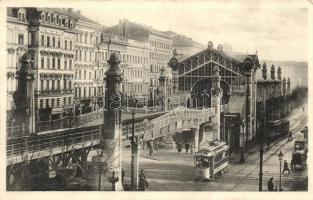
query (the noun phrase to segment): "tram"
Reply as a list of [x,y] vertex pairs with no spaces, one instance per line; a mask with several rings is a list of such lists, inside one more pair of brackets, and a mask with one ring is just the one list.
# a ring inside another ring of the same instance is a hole
[[276,120],[268,121],[267,124],[266,129],[266,133],[265,137],[268,139],[275,139],[282,136],[287,135],[289,132],[289,121],[285,119],[280,119],[282,120]]
[[194,173],[195,180],[198,181],[214,180],[214,179],[217,175],[226,173],[228,171],[229,161],[229,146],[224,142],[218,142],[218,141],[211,144],[206,148],[202,148],[195,154],[194,159],[195,164]]
[[307,131],[303,131],[305,132],[299,132],[294,134],[295,136],[294,149],[293,151],[291,163],[292,169],[299,169],[297,168],[305,169],[307,165],[307,158],[308,146],[307,135]]

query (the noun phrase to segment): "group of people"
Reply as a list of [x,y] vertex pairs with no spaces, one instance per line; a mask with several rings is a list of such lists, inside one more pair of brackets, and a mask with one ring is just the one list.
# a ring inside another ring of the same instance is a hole
[[[268,191],[277,191],[277,186],[274,186],[273,182],[273,178],[272,176],[268,182]],[[284,173],[287,172],[289,176],[290,174],[290,170],[288,164],[288,163],[285,159],[284,161],[284,165],[283,169],[282,174],[286,174]],[[280,188],[278,189],[281,191],[284,189]]]
[[[192,153],[192,146],[187,143],[185,145],[186,154],[187,153],[189,152],[189,148],[191,153]],[[180,143],[178,143],[177,146],[178,153],[181,153],[182,151],[182,144]]]
[[[146,189],[149,185],[147,180],[146,179],[145,175],[144,170],[142,170],[140,171],[139,180],[139,191],[145,191]],[[116,175],[114,171],[112,173],[112,177],[109,178],[109,180],[112,184],[112,191],[116,191],[115,185],[117,184],[115,183],[119,181],[119,177],[117,176]],[[125,172],[122,168],[122,179],[121,181],[123,186],[124,186],[124,182]]]

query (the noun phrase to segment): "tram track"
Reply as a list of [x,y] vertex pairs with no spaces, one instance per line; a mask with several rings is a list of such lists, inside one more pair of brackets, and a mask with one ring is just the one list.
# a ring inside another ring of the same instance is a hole
[[[256,172],[259,167],[257,164],[255,167],[246,174],[241,175],[237,173],[232,174],[226,173],[233,179],[239,179],[239,182],[237,183],[230,189],[231,191],[244,181],[247,180],[259,180],[258,174],[256,175],[252,172]],[[283,137],[277,139],[273,145],[272,143],[272,147],[270,150],[273,152],[269,154],[264,153],[264,158],[266,154],[267,155],[265,159],[263,161],[264,165],[273,155],[276,155],[278,151],[282,149],[289,142],[276,146],[280,143],[287,138],[287,136],[283,136]],[[306,124],[307,126],[307,116],[304,121],[303,119],[303,115],[298,116],[300,117],[296,117],[295,122],[290,130],[294,133],[300,131]],[[245,164],[246,166],[242,168],[241,168],[237,171],[243,171],[248,168],[259,160],[259,157],[256,157],[256,158],[252,160]],[[286,181],[286,182],[298,182],[302,179],[297,179],[297,181],[292,181],[295,179],[291,179]],[[273,175],[268,176],[264,175],[267,173],[263,173],[263,178],[268,178],[272,177]],[[276,147],[274,151],[273,150],[274,147]],[[233,167],[234,166],[230,166],[229,168]],[[303,180],[306,179],[308,178],[303,178]],[[253,153],[254,154],[258,152]],[[281,181],[284,182],[285,182],[285,181]]]

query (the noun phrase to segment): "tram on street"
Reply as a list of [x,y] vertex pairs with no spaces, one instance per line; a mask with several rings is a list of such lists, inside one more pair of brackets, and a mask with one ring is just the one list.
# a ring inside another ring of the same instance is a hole
[[307,157],[308,147],[307,132],[304,132],[302,131],[294,134],[295,136],[294,148],[291,163],[292,169],[299,169],[297,168],[305,169],[307,165]]
[[275,120],[269,121],[267,122],[266,131],[267,129],[265,137],[268,139],[275,139],[282,136],[287,135],[289,132],[289,120],[283,119],[279,120]]
[[218,142],[218,141],[213,143],[206,148],[201,148],[194,156],[194,160],[195,164],[194,173],[195,180],[198,181],[214,180],[217,175],[223,174],[227,172],[228,171],[229,161],[229,146],[224,142]]

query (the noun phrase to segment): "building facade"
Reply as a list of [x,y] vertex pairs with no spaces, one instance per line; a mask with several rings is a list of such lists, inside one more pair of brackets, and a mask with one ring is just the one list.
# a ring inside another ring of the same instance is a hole
[[103,75],[105,71],[105,59],[103,55],[104,53],[102,49],[100,49],[100,43],[102,26],[99,24],[81,15],[80,11],[74,12],[71,10],[69,10],[77,16],[78,20],[76,26],[77,34],[75,44],[75,80],[74,84],[75,90],[75,114],[78,115],[84,113],[89,112],[95,109],[94,99],[97,99],[98,96],[102,96],[104,91],[103,88]]
[[[61,118],[69,112],[73,101],[74,94],[73,90],[74,68],[74,45],[76,32],[74,31],[76,18],[61,9],[37,8],[8,8],[7,16],[8,22],[8,47],[20,44],[24,54],[26,53],[32,63],[32,67],[35,72],[34,95],[36,111],[36,121]],[[20,54],[14,55],[11,48],[8,58],[9,71],[12,71],[14,67],[19,66],[21,61],[17,57],[21,56]],[[8,92],[12,92],[20,80],[8,81]],[[8,107],[12,107],[12,99],[8,97]],[[21,52],[19,47],[18,52]],[[12,25],[16,23],[19,25]]]
[[6,106],[8,123],[11,123],[14,117],[15,104],[14,100],[13,95],[16,91],[17,87],[17,75],[16,77],[17,72],[20,67],[20,61],[22,56],[27,52],[28,48],[28,21],[26,17],[26,9],[22,8],[8,8],[7,11],[7,60],[6,64],[7,86],[7,108]]
[[[149,78],[150,76],[149,85],[149,93],[150,99],[154,99],[158,94],[159,81],[158,81],[162,68],[165,68],[165,73],[168,78],[166,83],[169,89],[170,90],[172,83],[172,75],[171,70],[168,66],[168,62],[172,56],[173,48],[173,41],[172,37],[168,34],[164,32],[159,31],[147,26],[131,22],[127,20],[122,20],[118,25],[106,28],[105,31],[107,33],[113,33],[131,39],[144,42],[149,44]],[[167,93],[169,94],[172,92],[170,91]]]
[[74,46],[76,34],[75,27],[77,18],[66,11],[61,9],[37,8],[33,9],[28,9],[29,13],[29,32],[30,36],[29,51],[34,60],[35,66],[37,69],[37,77],[35,85],[35,96],[38,121],[41,121],[51,119],[58,119],[72,112],[72,106],[74,98],[74,90],[73,86],[74,74]]

